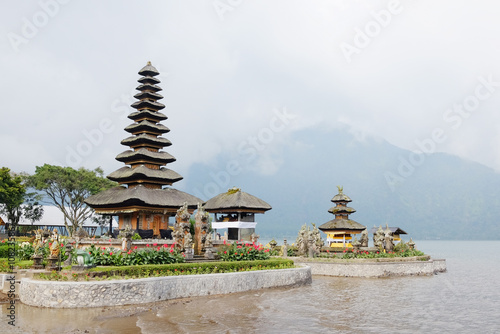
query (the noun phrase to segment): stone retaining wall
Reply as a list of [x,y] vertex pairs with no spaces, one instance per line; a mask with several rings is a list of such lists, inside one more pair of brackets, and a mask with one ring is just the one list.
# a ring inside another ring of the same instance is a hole
[[44,307],[65,308],[95,307],[137,304],[188,297],[234,293],[267,288],[302,285],[312,283],[310,267],[303,266],[299,268],[216,274],[159,277],[138,279],[107,281],[73,282],[42,281],[25,278],[21,280],[19,295],[20,301],[28,305]]
[[313,275],[318,275],[342,277],[382,277],[401,276],[424,275],[430,275],[446,271],[446,261],[443,259],[437,259],[426,261],[411,261],[389,262],[345,262],[345,263],[321,261],[309,261],[296,258],[294,260],[296,264],[304,264],[310,267]]

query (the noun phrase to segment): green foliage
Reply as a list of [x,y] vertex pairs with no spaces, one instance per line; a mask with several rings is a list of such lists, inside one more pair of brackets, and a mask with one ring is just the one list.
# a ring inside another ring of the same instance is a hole
[[140,240],[142,239],[140,235],[137,233],[136,233],[130,238],[133,240]]
[[378,251],[377,252],[359,251],[351,249],[345,249],[341,259],[368,258],[366,259],[376,258],[386,258],[405,257],[424,256],[424,253],[415,249],[411,249],[407,248],[402,251],[398,251],[388,252],[387,253]]
[[16,256],[21,260],[30,260],[32,257],[34,253],[34,249],[32,244],[28,242],[24,242],[20,244],[18,248],[17,247]]
[[38,202],[40,198],[36,193],[27,193],[27,187],[25,183],[25,177],[17,175],[12,175],[10,169],[3,167],[0,170],[0,214],[5,215],[9,223],[16,226],[23,217],[33,222],[40,220],[43,214],[43,208]]
[[238,245],[237,243],[234,243],[230,245],[224,245],[218,253],[220,258],[224,261],[240,261],[265,260],[270,258],[269,249],[265,248],[261,245],[251,244],[247,243],[242,245]]
[[[28,269],[32,267],[34,261],[28,260],[25,261],[15,261],[14,266],[20,269]],[[0,273],[3,272],[11,272],[11,271],[8,260],[3,258],[0,258]]]
[[171,248],[165,247],[160,247],[153,243],[153,247],[148,247],[144,249],[125,252],[118,249],[108,248],[97,248],[93,245],[88,249],[89,253],[93,258],[96,265],[104,265],[123,266],[136,265],[159,264],[179,263],[184,262],[184,257],[182,253],[172,247]]
[[[94,170],[90,170],[83,168],[76,170],[70,167],[64,167],[45,164],[45,165],[36,167],[36,173],[28,178],[28,185],[40,191],[44,192],[57,207],[63,212],[65,219],[65,224],[71,237],[75,233],[85,220],[91,216],[93,210],[84,203],[85,198],[110,188],[117,184],[104,177],[102,169],[98,168]],[[70,222],[70,225],[66,222]]]
[[6,241],[5,243],[0,243],[0,258],[8,258],[8,252],[9,246]]
[[293,268],[295,263],[291,260],[283,259],[272,259],[268,260],[247,261],[229,262],[214,262],[192,263],[184,263],[157,265],[121,266],[95,267],[84,273],[61,273],[53,272],[50,274],[38,274],[38,278],[49,280],[83,280],[87,281],[91,279],[100,280],[109,279],[137,278],[187,275],[193,275],[217,273],[222,273],[250,271]]

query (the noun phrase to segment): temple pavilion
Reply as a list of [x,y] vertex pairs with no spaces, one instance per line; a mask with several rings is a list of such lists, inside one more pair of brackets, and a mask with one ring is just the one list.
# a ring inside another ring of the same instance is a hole
[[322,231],[327,235],[327,244],[331,247],[352,247],[352,236],[355,234],[359,234],[367,228],[354,220],[349,219],[349,215],[357,211],[346,204],[353,201],[348,196],[343,193],[343,188],[338,186],[339,193],[333,197],[331,201],[337,205],[327,211],[335,215],[334,219],[327,222],[318,227]]
[[218,195],[208,200],[204,206],[206,211],[214,214],[214,219],[211,225],[213,229],[228,229],[228,240],[238,240],[251,241],[251,235],[255,232],[255,228],[257,224],[255,220],[255,214],[265,212],[272,209],[270,205],[264,201],[243,191],[239,188],[233,187],[226,192]]
[[140,231],[145,230],[153,235],[160,235],[160,230],[168,230],[169,222],[169,217],[175,216],[177,210],[186,202],[190,213],[196,209],[198,203],[204,203],[201,199],[189,194],[170,187],[174,183],[181,180],[183,176],[164,166],[175,161],[174,157],[161,149],[171,145],[171,141],[161,136],[171,130],[159,122],[168,119],[160,110],[166,107],[158,101],[163,98],[158,92],[162,90],[158,85],[161,81],[155,77],[160,73],[149,63],[138,72],[141,77],[138,81],[140,85],[136,88],[139,92],[134,97],[138,100],[131,105],[135,110],[127,117],[134,122],[124,129],[131,134],[120,143],[131,148],[115,156],[117,160],[127,165],[106,176],[111,180],[118,182],[119,186],[109,189],[87,198],[85,202],[98,213],[105,215],[118,216],[120,230],[127,227]]

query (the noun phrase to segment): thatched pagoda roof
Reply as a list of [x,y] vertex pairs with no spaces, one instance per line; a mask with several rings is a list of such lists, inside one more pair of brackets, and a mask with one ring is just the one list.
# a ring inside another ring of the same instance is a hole
[[148,62],[147,65],[142,68],[138,73],[140,75],[145,76],[149,76],[153,77],[159,75],[159,73],[157,69],[153,66],[152,66],[151,62]]
[[135,101],[131,106],[134,108],[139,109],[146,108],[156,110],[160,110],[166,108],[164,107],[166,106],[161,103],[155,101],[145,100]]
[[95,209],[104,209],[108,208],[117,212],[121,212],[119,208],[128,208],[132,207],[178,209],[182,206],[185,201],[190,209],[195,209],[199,203],[204,202],[200,199],[187,193],[172,188],[158,189],[152,189],[140,185],[130,188],[120,186],[109,189],[87,198],[85,202]]
[[143,120],[137,123],[134,123],[126,127],[125,130],[126,131],[130,133],[145,132],[157,134],[157,135],[169,132],[171,130],[170,129],[162,124],[158,124],[151,122],[147,120]]
[[164,185],[171,184],[178,181],[184,179],[181,175],[174,171],[167,168],[156,169],[152,169],[142,165],[135,168],[125,166],[115,171],[108,175],[108,179],[118,182],[123,183],[131,182],[131,183],[140,181],[148,183],[156,183]]
[[[163,96],[154,92],[148,91],[142,91],[134,95],[135,98],[140,99],[147,99],[145,98],[156,100],[163,99]],[[152,77],[151,79],[153,79]]]
[[367,228],[366,227],[355,221],[350,219],[338,218],[332,220],[325,223],[318,227],[323,232],[340,230],[345,231],[362,231]]
[[352,201],[349,196],[346,195],[342,192],[340,192],[332,198],[331,201],[336,203],[337,202],[352,202]]
[[144,76],[146,77],[142,77],[137,81],[143,84],[156,84],[160,83],[160,80],[156,78],[149,76]]
[[146,91],[146,90],[150,91],[157,92],[162,90],[162,88],[156,85],[152,84],[150,84],[146,83],[146,84],[139,85],[136,89],[142,91]]
[[147,120],[154,121],[158,122],[167,119],[167,116],[160,112],[159,112],[152,110],[145,109],[136,112],[132,112],[132,113],[128,115],[128,118],[133,120],[137,122],[141,120]]
[[176,160],[172,155],[166,152],[154,152],[149,150],[145,148],[141,148],[135,151],[129,150],[125,151],[116,156],[116,160],[129,164],[142,161],[147,162],[152,162],[164,164],[170,163]]
[[273,208],[268,203],[254,196],[242,191],[238,188],[233,188],[208,200],[205,204],[205,210],[209,212],[250,212],[263,213]]
[[132,147],[135,147],[141,145],[148,145],[156,147],[161,147],[170,146],[171,142],[167,139],[162,137],[156,137],[143,133],[141,133],[141,134],[133,136],[128,137],[121,141],[121,144]]
[[351,214],[355,212],[356,212],[356,210],[350,207],[342,206],[336,206],[329,209],[328,212],[335,214],[345,213],[347,214]]

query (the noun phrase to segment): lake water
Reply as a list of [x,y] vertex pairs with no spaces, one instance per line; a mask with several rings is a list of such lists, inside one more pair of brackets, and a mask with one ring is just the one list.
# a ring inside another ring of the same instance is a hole
[[1,333],[85,333],[147,333],[379,333],[500,333],[500,241],[418,241],[417,247],[435,258],[446,258],[448,272],[432,276],[370,279],[354,278],[338,278],[314,276],[312,285],[289,289],[279,288],[230,295],[193,298],[138,306],[76,310],[64,310],[46,309],[17,305],[17,329],[10,328],[5,321],[6,305],[2,305]]

